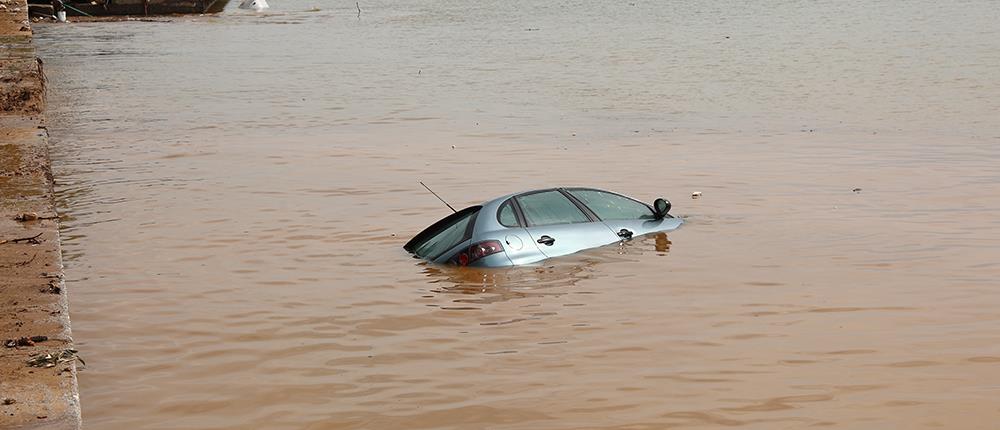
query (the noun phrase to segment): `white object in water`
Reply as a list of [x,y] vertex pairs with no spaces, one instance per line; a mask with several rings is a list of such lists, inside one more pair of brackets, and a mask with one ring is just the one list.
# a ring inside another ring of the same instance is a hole
[[239,8],[244,9],[252,9],[256,11],[260,11],[269,8],[269,6],[265,0],[243,0],[239,7]]
[[702,196],[702,192],[698,191],[694,191],[696,192],[692,192],[692,199],[696,199],[701,197]]
[[64,11],[57,11],[56,14],[57,20],[60,22],[66,22],[66,12]]

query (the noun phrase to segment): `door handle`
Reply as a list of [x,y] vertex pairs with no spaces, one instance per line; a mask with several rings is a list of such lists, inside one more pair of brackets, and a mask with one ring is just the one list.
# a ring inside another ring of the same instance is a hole
[[547,235],[542,235],[537,241],[537,243],[544,244],[548,246],[552,246],[554,244],[555,240],[555,239]]
[[623,228],[617,233],[619,237],[626,240],[630,240],[633,236],[633,232]]

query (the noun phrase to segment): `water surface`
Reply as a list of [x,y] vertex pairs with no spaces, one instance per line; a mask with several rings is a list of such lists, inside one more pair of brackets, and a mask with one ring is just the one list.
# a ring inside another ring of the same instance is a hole
[[[432,1],[362,2],[360,19],[353,1],[275,1],[263,15],[230,8],[218,16],[176,17],[164,22],[109,22],[35,26],[49,81],[49,120],[60,210],[75,339],[89,366],[79,374],[84,419],[88,428],[472,428],[525,429],[744,427],[753,428],[990,428],[1000,416],[999,264],[1000,216],[1000,35],[997,5],[985,0],[945,6],[936,2],[622,2]],[[649,201],[664,195],[687,222],[680,230],[522,268],[485,271],[429,266],[407,256],[400,246],[419,230],[450,212],[416,183],[424,180],[457,207],[515,191],[559,185],[585,185],[615,190]]]

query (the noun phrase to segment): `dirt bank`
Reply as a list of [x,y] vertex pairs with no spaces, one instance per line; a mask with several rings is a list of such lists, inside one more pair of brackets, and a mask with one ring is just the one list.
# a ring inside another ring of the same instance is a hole
[[[58,224],[52,201],[52,178],[48,154],[48,142],[42,114],[44,107],[44,79],[41,62],[36,59],[24,0],[0,0],[0,428],[80,428],[80,417],[76,378],[76,363],[70,351],[73,346],[68,315],[66,291],[62,276]],[[27,363],[34,359],[36,367]]]

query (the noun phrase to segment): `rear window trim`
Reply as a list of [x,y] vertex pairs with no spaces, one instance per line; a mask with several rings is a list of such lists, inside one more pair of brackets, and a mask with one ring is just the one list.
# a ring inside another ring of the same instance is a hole
[[[468,207],[445,217],[425,229],[419,233],[403,246],[404,250],[414,254],[414,249],[421,243],[450,226],[470,213],[473,213],[462,239],[459,243],[471,239],[475,224],[482,207],[478,205]],[[431,256],[419,257],[432,261],[436,260],[455,247],[453,246],[435,256]]]

